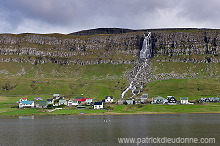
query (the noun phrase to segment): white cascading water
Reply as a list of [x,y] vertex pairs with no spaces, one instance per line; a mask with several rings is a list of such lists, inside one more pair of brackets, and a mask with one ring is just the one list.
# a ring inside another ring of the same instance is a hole
[[146,35],[148,36],[145,36],[142,47],[142,50],[140,52],[140,58],[142,59],[146,59],[151,57],[151,49],[152,51],[151,47],[152,49],[151,40],[151,32],[150,32]]
[[[139,69],[137,69],[137,71],[134,77],[131,81],[128,87],[122,92],[121,97],[122,98],[124,98],[125,94],[130,90],[131,90],[133,95],[132,98],[135,95],[140,93],[140,89],[137,94],[136,92],[135,94],[135,90],[137,89],[135,85],[133,85],[136,80],[137,82],[137,78],[138,76],[141,72],[147,65],[147,61],[149,57],[150,58],[151,56],[151,52],[152,48],[151,43],[151,32],[148,32],[147,36],[145,36],[143,43],[142,48],[140,52],[140,57],[141,59],[145,59],[143,63],[142,61],[141,67],[140,65]],[[142,89],[142,86],[141,87]]]

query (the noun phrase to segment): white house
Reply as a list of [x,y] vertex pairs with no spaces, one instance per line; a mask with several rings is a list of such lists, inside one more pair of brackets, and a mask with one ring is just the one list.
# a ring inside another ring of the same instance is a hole
[[27,101],[27,98],[20,98],[19,102],[20,100],[20,102],[23,101]]
[[183,104],[188,104],[188,97],[180,97],[180,103]]
[[180,103],[183,104],[193,104],[195,103],[191,103],[188,101],[188,97],[180,97]]
[[69,100],[68,102],[68,106],[75,106],[79,105],[78,101],[76,100]]
[[86,101],[85,101],[87,105],[88,105],[92,104],[93,100],[92,102],[92,98],[86,98]]
[[103,109],[103,102],[94,102],[94,109]]
[[19,108],[34,108],[34,101],[21,101],[19,104]]
[[113,101],[113,96],[106,96],[105,99],[105,103],[112,103]]
[[53,94],[53,97],[59,97],[61,95],[57,94]]
[[67,100],[61,99],[60,99],[58,103],[60,105],[67,105]]

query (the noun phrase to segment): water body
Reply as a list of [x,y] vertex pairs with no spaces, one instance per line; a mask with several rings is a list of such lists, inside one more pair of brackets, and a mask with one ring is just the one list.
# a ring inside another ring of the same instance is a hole
[[[119,145],[118,138],[126,137],[130,138],[132,137],[136,138],[153,137],[175,137],[210,138],[216,138],[216,145],[218,145],[220,140],[220,136],[219,132],[220,128],[220,114],[152,114],[147,115],[108,115],[86,116],[65,115],[63,116],[34,116],[26,117],[27,116],[11,118],[0,118],[0,145],[7,146],[11,146],[15,145],[22,146],[48,145],[83,146],[102,146]],[[137,145],[135,144],[123,144],[126,145]],[[170,145],[169,143],[164,145]]]

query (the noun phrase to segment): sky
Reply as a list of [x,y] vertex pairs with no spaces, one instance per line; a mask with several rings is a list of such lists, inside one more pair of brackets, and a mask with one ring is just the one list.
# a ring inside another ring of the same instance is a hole
[[161,28],[220,28],[220,0],[0,0],[0,33],[61,33],[66,34],[83,30],[98,28],[121,28],[138,29]]

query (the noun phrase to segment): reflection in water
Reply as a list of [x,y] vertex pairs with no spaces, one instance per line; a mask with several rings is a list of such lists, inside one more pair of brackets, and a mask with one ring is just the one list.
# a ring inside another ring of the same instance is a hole
[[[220,119],[219,114],[155,114],[150,115],[109,115],[87,116],[76,116],[72,115],[58,116],[35,116],[33,117],[21,116],[17,119],[0,118],[0,141],[1,145],[72,145],[118,145],[118,138],[123,137],[132,137],[136,138],[153,137],[191,137],[195,138],[210,137],[216,138],[216,142],[220,138],[219,134],[219,130]],[[35,120],[29,120],[27,119],[34,119]]]
[[19,119],[34,119],[34,116],[19,116]]

